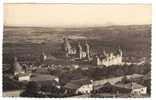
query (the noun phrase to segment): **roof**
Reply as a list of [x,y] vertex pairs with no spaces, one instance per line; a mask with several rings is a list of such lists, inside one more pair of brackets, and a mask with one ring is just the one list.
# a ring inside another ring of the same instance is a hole
[[37,75],[33,77],[31,77],[31,81],[41,81],[54,80],[57,78],[58,78],[58,77],[46,74],[47,75],[42,75],[44,74],[40,75]]
[[84,95],[79,95],[68,97],[71,98],[87,98],[91,96],[87,94],[82,94]]
[[30,76],[30,73],[20,73],[16,76],[18,77],[29,76]]
[[135,89],[144,88],[145,86],[138,84],[134,82],[130,82],[132,83],[122,84],[124,83],[115,84],[116,88],[117,87],[129,89]]
[[151,72],[148,72],[148,73],[144,75],[143,79],[146,80],[152,79],[151,78]]
[[78,80],[73,80],[68,83],[63,87],[71,89],[76,89],[82,86],[82,85],[91,84],[92,83],[91,80],[87,79],[82,79]]
[[126,75],[127,78],[134,78],[132,79],[136,78],[140,78],[144,76],[140,74],[132,74],[130,75]]
[[98,53],[99,55],[104,54],[105,57],[105,53],[108,55],[112,54],[111,53],[116,56],[117,55],[121,54],[120,53],[120,51],[121,49],[117,47],[118,48],[106,48]]
[[94,86],[94,90],[106,89],[104,88],[109,87],[113,85],[109,82],[107,82],[103,85],[96,85]]
[[60,83],[55,81],[56,80],[47,80],[43,81],[40,81],[37,83],[43,86],[48,86],[50,88],[54,86],[55,87],[56,86],[60,86]]

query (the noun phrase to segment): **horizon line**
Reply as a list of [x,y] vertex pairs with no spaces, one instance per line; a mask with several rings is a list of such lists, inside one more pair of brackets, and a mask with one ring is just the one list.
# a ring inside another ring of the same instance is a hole
[[138,26],[145,25],[153,25],[151,24],[114,24],[110,25],[93,25],[87,26],[89,25],[84,26],[86,25],[82,26],[84,25],[80,26],[71,26],[73,25],[69,26],[68,25],[66,26],[38,26],[24,25],[3,25],[3,27],[43,27],[47,28],[45,27],[50,28],[81,28],[85,27],[83,28],[92,27],[102,27],[115,26],[130,26],[135,25],[133,26],[138,25]]

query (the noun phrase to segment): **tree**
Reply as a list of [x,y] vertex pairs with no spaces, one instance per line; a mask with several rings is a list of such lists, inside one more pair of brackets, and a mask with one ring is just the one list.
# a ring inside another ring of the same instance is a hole
[[127,77],[125,76],[124,76],[121,81],[121,82],[126,83],[129,81]]
[[26,86],[26,88],[24,92],[22,93],[21,94],[22,97],[40,97],[42,96],[38,93],[40,90],[41,86],[36,82],[30,81],[32,82],[29,82]]

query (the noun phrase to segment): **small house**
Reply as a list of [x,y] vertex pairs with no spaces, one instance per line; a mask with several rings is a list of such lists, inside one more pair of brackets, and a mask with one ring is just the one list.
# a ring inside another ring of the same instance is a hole
[[132,95],[145,95],[147,92],[147,87],[136,83],[134,82],[129,82],[131,83],[123,84],[121,83],[113,85],[114,86],[114,90],[118,91],[119,92],[126,93],[130,93]]
[[78,80],[73,80],[65,85],[64,87],[67,91],[67,93],[76,94],[90,94],[92,92],[93,88],[93,81],[88,79],[82,79]]
[[17,79],[19,81],[30,81],[30,76],[32,76],[28,73],[21,73],[17,75],[16,74],[15,79]]

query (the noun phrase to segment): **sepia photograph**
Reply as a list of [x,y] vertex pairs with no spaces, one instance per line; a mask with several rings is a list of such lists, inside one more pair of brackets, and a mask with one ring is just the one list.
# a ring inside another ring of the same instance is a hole
[[2,97],[12,97],[43,98],[151,98],[151,40],[152,18],[152,4],[58,4],[46,3],[48,4],[40,3],[23,3],[19,4],[13,3],[5,3],[3,8],[4,12],[2,59]]

